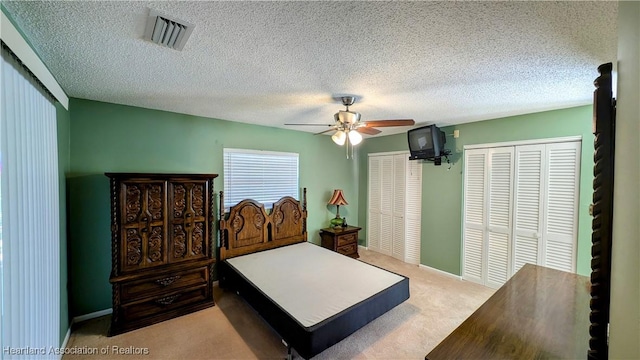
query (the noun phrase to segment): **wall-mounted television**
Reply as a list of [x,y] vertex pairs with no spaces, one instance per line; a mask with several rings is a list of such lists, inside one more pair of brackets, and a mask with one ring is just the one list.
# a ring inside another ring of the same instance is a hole
[[442,155],[446,155],[444,148],[446,141],[445,133],[439,129],[436,125],[429,125],[418,128],[412,129],[407,132],[408,138],[408,142],[410,153],[410,160],[425,159],[425,160],[438,161]]

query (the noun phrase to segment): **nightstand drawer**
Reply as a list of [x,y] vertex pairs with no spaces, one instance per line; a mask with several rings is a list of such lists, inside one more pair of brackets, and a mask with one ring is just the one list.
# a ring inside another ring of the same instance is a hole
[[320,229],[321,242],[321,246],[344,255],[346,255],[354,258],[358,258],[358,232],[362,228],[351,226],[345,226],[347,227],[329,228]]
[[350,244],[357,243],[357,233],[353,232],[355,233],[351,233],[337,236],[337,246],[339,247]]
[[357,245],[356,243],[352,243],[352,244],[341,246],[336,249],[337,252],[341,254],[350,256],[353,255],[357,254]]

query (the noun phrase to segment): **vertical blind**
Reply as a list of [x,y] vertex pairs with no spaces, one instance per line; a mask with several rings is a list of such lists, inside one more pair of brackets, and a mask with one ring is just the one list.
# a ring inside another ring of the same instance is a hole
[[0,194],[2,226],[0,230],[0,259],[1,299],[1,350],[3,359],[58,358],[50,351],[60,346],[60,314],[59,199],[56,112],[55,108],[29,73],[3,47],[1,74],[0,179]]
[[274,202],[285,196],[290,196],[297,199],[299,191],[298,170],[299,157],[297,153],[275,152],[225,148],[223,152],[224,160],[224,205],[226,209],[245,199],[252,199],[264,204],[266,208],[270,208]]

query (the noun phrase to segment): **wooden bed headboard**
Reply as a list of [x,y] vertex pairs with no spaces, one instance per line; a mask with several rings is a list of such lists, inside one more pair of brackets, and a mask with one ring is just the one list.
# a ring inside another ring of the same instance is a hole
[[303,188],[303,203],[291,197],[284,197],[274,203],[271,212],[267,213],[263,205],[254,200],[246,199],[231,207],[227,215],[224,210],[224,193],[220,191],[220,219],[219,223],[220,237],[220,260],[287,245],[307,241],[307,231],[306,188]]

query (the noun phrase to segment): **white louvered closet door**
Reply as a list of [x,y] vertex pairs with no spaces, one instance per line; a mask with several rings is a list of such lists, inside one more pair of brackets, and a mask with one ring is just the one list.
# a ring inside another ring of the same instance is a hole
[[496,288],[502,286],[511,275],[510,266],[511,230],[511,223],[513,167],[513,147],[503,147],[489,150],[487,210],[487,235],[486,248],[487,254],[486,269],[486,285]]
[[381,183],[380,178],[381,174],[380,170],[381,166],[381,159],[377,157],[369,157],[369,167],[368,180],[369,184],[368,193],[368,215],[367,238],[367,245],[369,249],[380,252],[380,235],[381,213],[381,199],[380,195],[381,191]]
[[525,263],[540,264],[542,257],[542,248],[539,244],[542,238],[543,218],[544,171],[543,164],[545,153],[545,145],[517,146],[515,156],[514,201],[516,205],[514,211],[514,242],[513,261],[514,267],[512,273],[515,274]]
[[501,286],[526,263],[530,263],[575,273],[577,230],[577,218],[581,141],[568,141],[465,150],[463,229],[463,278],[493,287]]
[[485,212],[486,206],[485,199],[486,175],[487,149],[465,150],[464,189],[463,228],[463,258],[462,275],[463,279],[480,283],[484,283],[485,274],[484,267],[485,262],[484,258],[485,218]]
[[546,185],[544,228],[543,239],[545,266],[556,269],[575,273],[577,226],[578,192],[579,186],[580,162],[580,142],[572,142],[570,143],[546,144],[546,161],[547,165],[545,171],[547,186]]
[[406,175],[406,197],[405,201],[406,207],[405,217],[406,221],[405,236],[405,256],[404,261],[411,264],[420,265],[420,255],[421,249],[420,245],[421,233],[421,217],[422,191],[422,161],[411,161],[407,160]]
[[404,261],[405,253],[405,213],[406,185],[405,181],[406,173],[406,164],[408,157],[406,154],[393,155],[393,184],[392,215],[392,256],[400,260]]
[[394,174],[393,169],[394,161],[392,156],[383,156],[380,162],[381,184],[380,191],[381,204],[380,241],[379,251],[384,254],[388,255],[392,255],[393,225],[393,209],[394,187]]
[[422,167],[420,162],[408,160],[409,152],[393,153],[369,154],[368,210],[367,241],[369,249],[379,252],[416,265],[420,263],[421,219],[421,207]]

